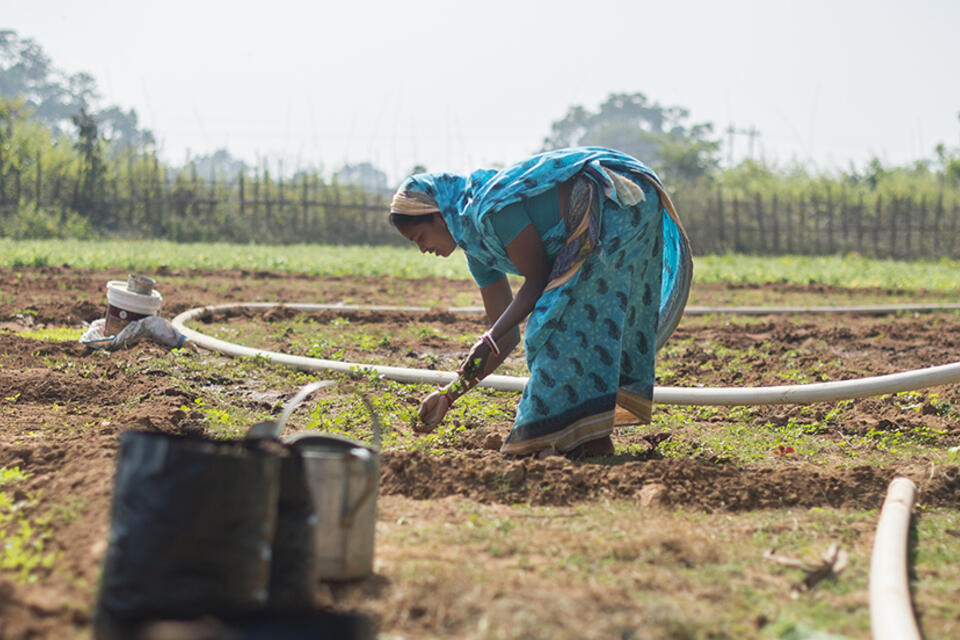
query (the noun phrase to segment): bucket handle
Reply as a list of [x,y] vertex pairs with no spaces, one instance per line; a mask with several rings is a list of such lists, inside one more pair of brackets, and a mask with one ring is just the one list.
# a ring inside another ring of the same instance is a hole
[[350,528],[357,513],[376,488],[379,482],[377,461],[370,450],[364,447],[354,447],[348,451],[348,455],[352,458],[359,461],[363,465],[366,482],[362,493],[352,506],[350,506],[342,516],[342,526],[345,528]]
[[312,393],[322,388],[336,384],[332,381],[327,380],[310,383],[302,387],[285,405],[281,416],[275,421],[266,421],[255,424],[248,431],[245,437],[247,440],[264,439],[279,439],[287,421],[295,409]]
[[288,419],[293,412],[309,395],[322,388],[334,385],[334,382],[328,380],[310,383],[302,387],[293,398],[286,403],[283,411],[276,423],[276,430],[273,438],[279,438]]
[[[281,416],[275,421],[266,421],[255,424],[248,431],[245,437],[247,440],[266,439],[279,439],[287,421],[293,412],[309,395],[322,388],[333,385],[334,381],[327,380],[310,383],[302,387],[285,405]],[[381,444],[382,426],[378,414],[366,394],[358,393],[370,414],[373,423],[374,447],[379,451]]]

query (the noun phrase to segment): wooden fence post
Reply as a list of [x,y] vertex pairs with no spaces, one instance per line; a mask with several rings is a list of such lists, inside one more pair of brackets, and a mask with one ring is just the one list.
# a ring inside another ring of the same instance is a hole
[[784,205],[784,227],[783,234],[785,241],[784,245],[787,253],[791,254],[795,253],[795,247],[793,235],[793,209],[794,203],[792,200],[788,200]]
[[874,253],[872,257],[877,258],[881,257],[879,242],[882,208],[882,196],[878,194],[875,201],[875,213],[873,231],[873,235]]
[[273,227],[275,230],[274,239],[282,238],[282,241],[287,241],[286,229],[285,228],[288,222],[285,217],[285,197],[283,183],[282,160],[279,166],[277,179],[278,209],[276,217],[276,221]]
[[[916,236],[917,240],[917,255],[910,257],[917,258],[929,257],[924,250],[925,238],[927,238],[926,227],[926,194],[921,195],[921,201],[917,219],[918,224]],[[908,234],[908,253],[911,253],[912,243]],[[913,216],[908,217],[908,225],[912,227],[909,223]]]
[[716,236],[718,239],[718,253],[723,253],[727,250],[726,243],[726,227],[724,217],[722,188],[718,186],[717,189],[717,215],[716,224],[718,225],[716,229],[717,233]]
[[308,208],[307,204],[308,200],[308,181],[306,172],[301,174],[301,192],[300,221],[298,226],[299,230],[299,235],[302,240],[308,239]]
[[733,245],[734,251],[738,253],[742,251],[741,234],[739,211],[739,198],[735,193],[733,200],[732,207],[732,211],[734,226],[734,238]]
[[168,183],[166,164],[161,172],[158,158],[154,152],[151,159],[150,180],[151,188],[144,193],[144,207],[145,215],[150,215],[151,209],[155,209],[155,214],[157,234],[163,237],[168,233],[168,221],[171,217],[168,208],[169,199],[165,197]]
[[[127,168],[128,174],[128,205],[127,209],[128,221],[128,225],[132,226],[136,217],[136,185],[134,177],[134,159],[132,154],[128,156]],[[145,219],[148,224],[154,222],[147,218]],[[118,174],[117,181],[120,178]]]
[[270,176],[269,169],[265,167],[263,180],[264,194],[265,213],[263,229],[264,237],[266,239],[271,232],[273,219],[273,203],[270,194]]
[[42,154],[38,152],[36,160],[36,183],[35,202],[38,209],[42,209]]
[[198,221],[198,179],[195,161],[191,160],[191,187],[192,195],[190,205],[190,214],[194,221]]
[[863,220],[864,200],[863,193],[859,194],[858,203],[856,209],[856,221],[855,219],[857,238],[857,251],[859,255],[863,255]]
[[890,211],[889,234],[890,241],[889,254],[891,258],[898,258],[897,245],[897,225],[899,217],[899,198],[893,196],[888,207]]
[[257,231],[259,231],[259,181],[260,183],[259,174],[259,168],[256,168],[254,173],[253,196],[253,219],[251,223],[251,228],[256,236]]
[[[142,160],[143,170],[147,176],[147,183],[145,188],[141,190],[142,202],[145,219],[153,221],[153,238],[165,238],[166,230],[164,222],[166,213],[164,209],[163,202],[158,193],[161,188],[159,165],[158,159],[155,154],[151,158]],[[132,193],[130,199],[135,200]],[[160,200],[155,205],[155,200]]]
[[805,254],[809,253],[809,249],[807,247],[807,234],[806,230],[807,224],[807,204],[802,196],[799,201],[798,208],[797,241],[797,247],[798,253]]
[[238,205],[240,221],[242,224],[246,225],[247,221],[245,213],[245,191],[244,170],[240,169],[238,172],[238,193],[239,207]]
[[0,144],[0,206],[4,206],[7,204],[6,185],[6,173],[3,150],[5,145]]
[[955,204],[952,209],[951,240],[949,255],[952,258],[956,258],[957,233],[958,219],[960,216],[960,206]]
[[812,223],[810,231],[813,236],[813,255],[821,255],[821,234],[820,215],[822,211],[819,198],[814,192],[810,198],[810,212],[812,215]]
[[827,215],[827,229],[828,239],[827,250],[830,255],[835,255],[836,251],[835,226],[834,221],[834,205],[831,191],[828,186],[826,199]]
[[755,195],[755,210],[757,222],[759,240],[757,250],[764,255],[769,253],[768,247],[769,245],[766,241],[765,226],[763,216],[761,195],[758,191]]
[[778,215],[778,197],[776,193],[772,194],[771,209],[772,233],[772,238],[773,254],[779,254],[780,250],[780,237]]
[[850,229],[849,218],[849,209],[846,190],[843,186],[840,196],[840,223],[842,238],[841,248],[842,253],[849,253],[851,244],[849,234]]
[[933,237],[934,241],[934,253],[937,257],[941,257],[941,242],[942,218],[944,210],[943,203],[943,190],[941,185],[941,188],[938,192],[937,203],[935,208],[933,225],[934,229]]
[[228,238],[232,237],[232,231],[229,227],[223,228],[218,222],[219,216],[217,215],[220,207],[220,200],[217,196],[217,186],[215,170],[211,162],[208,190],[209,195],[206,208],[207,214],[208,226],[214,229],[215,238],[227,237]]

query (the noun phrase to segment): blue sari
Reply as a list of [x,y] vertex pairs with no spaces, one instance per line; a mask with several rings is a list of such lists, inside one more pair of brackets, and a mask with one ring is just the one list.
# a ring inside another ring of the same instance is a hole
[[505,273],[517,273],[493,227],[491,214],[526,197],[537,195],[575,177],[589,187],[584,215],[590,216],[574,237],[569,221],[561,220],[540,236],[549,260],[553,263],[552,280],[527,319],[524,341],[530,379],[521,398],[513,428],[501,451],[518,455],[544,449],[563,451],[612,433],[617,402],[647,423],[651,413],[655,353],[675,329],[685,305],[692,275],[692,263],[688,241],[671,202],[655,174],[638,160],[614,150],[589,147],[545,152],[499,171],[478,171],[467,176],[439,173],[410,176],[400,190],[423,193],[435,201],[456,244],[473,259]]

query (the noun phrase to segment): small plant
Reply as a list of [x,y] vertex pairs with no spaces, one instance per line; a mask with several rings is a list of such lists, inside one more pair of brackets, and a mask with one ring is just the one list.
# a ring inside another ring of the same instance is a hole
[[324,358],[327,351],[330,345],[325,339],[321,339],[319,342],[315,342],[307,349],[306,354],[308,357],[317,358]]
[[[38,505],[38,495],[28,491],[23,499],[15,500],[6,492],[0,490],[0,571],[15,571],[19,582],[30,582],[36,580],[38,570],[51,568],[57,555],[45,550],[45,545],[51,534],[50,516],[40,517],[32,515]],[[17,467],[0,468],[0,486],[17,483],[31,476]]]
[[21,470],[17,465],[13,467],[0,467],[0,486],[3,486],[7,484],[12,484],[29,478],[32,474]]

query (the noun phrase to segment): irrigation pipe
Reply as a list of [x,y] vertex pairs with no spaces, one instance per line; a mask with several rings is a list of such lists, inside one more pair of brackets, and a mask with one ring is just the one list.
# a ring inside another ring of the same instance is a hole
[[[915,390],[960,382],[960,361],[947,364],[893,374],[849,380],[809,384],[738,388],[734,387],[658,387],[654,388],[653,401],[658,404],[731,406],[779,404],[803,404],[835,401]],[[331,371],[345,373],[360,371],[373,371],[384,377],[398,382],[442,385],[457,379],[455,373],[392,366],[361,364],[292,355],[234,344],[208,336],[186,327],[186,323],[215,313],[243,309],[265,310],[281,307],[307,312],[328,310],[343,311],[383,311],[428,312],[430,308],[420,307],[287,303],[232,303],[220,305],[199,307],[185,311],[172,320],[174,326],[198,346],[233,357],[265,357],[272,362],[308,371]],[[529,378],[513,376],[490,375],[481,382],[481,386],[508,391],[522,391]],[[866,309],[918,310],[918,304],[904,307],[847,307],[861,314]],[[923,305],[924,310],[953,309],[958,305]],[[456,313],[478,312],[479,307],[458,307],[449,310]],[[733,308],[710,307],[710,313],[719,313]]]
[[921,636],[914,617],[910,599],[907,572],[907,547],[910,519],[917,489],[912,481],[899,476],[890,483],[881,511],[871,558],[869,584],[870,620],[874,640],[920,640]]
[[[922,313],[940,311],[960,310],[960,303],[929,304],[925,303],[906,303],[897,305],[859,305],[835,306],[686,306],[683,315],[700,315],[723,314],[752,315],[813,314],[842,314],[853,313],[869,315],[882,315],[903,312]],[[448,310],[457,313],[464,313],[483,312],[483,308],[478,306],[452,307]]]

